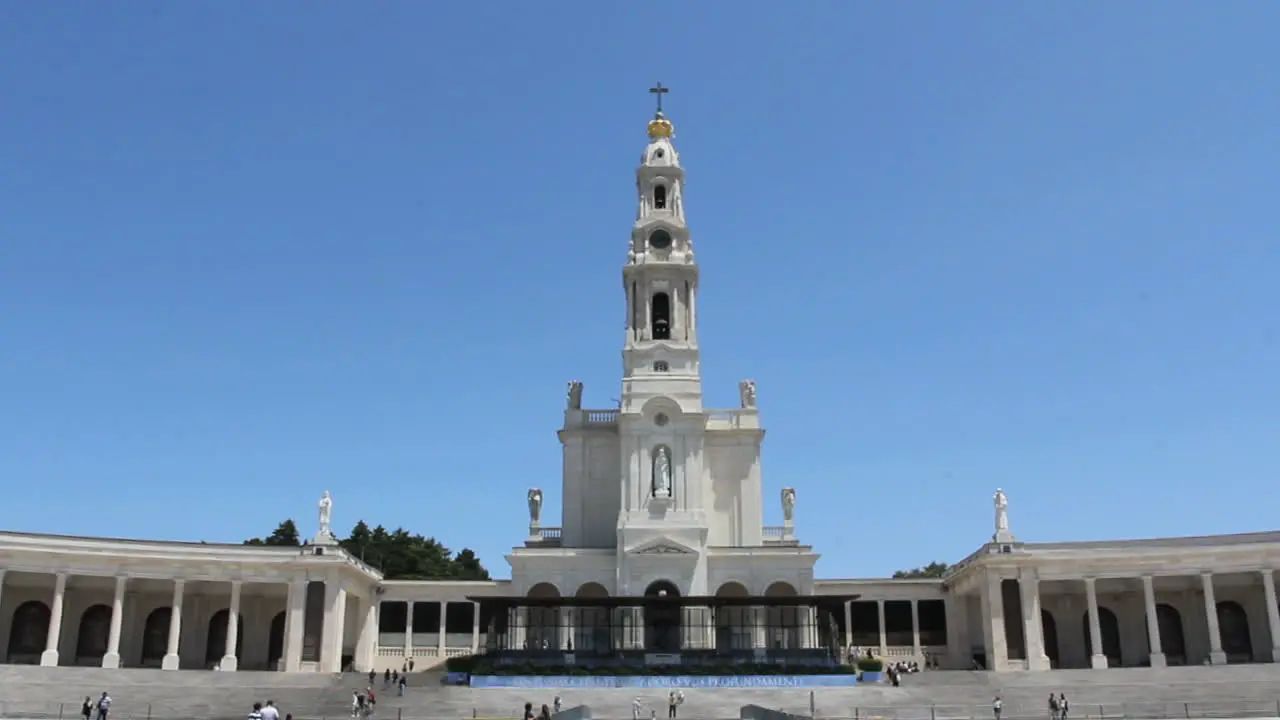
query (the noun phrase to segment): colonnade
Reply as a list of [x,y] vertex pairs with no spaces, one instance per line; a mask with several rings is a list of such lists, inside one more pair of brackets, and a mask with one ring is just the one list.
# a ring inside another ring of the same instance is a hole
[[[1011,576],[989,571],[980,589],[983,630],[982,647],[989,667],[996,670],[1013,668],[1025,660],[1027,670],[1050,669],[1047,641],[1057,642],[1056,625],[1046,628],[1046,616],[1052,617],[1043,606],[1038,572],[1024,567]],[[1085,600],[1085,640],[1089,666],[1096,669],[1105,668],[1116,662],[1116,650],[1107,648],[1108,629],[1117,625],[1113,611],[1100,608],[1097,587],[1099,580],[1133,580],[1141,583],[1143,623],[1147,645],[1144,664],[1164,668],[1168,663],[1164,645],[1174,631],[1163,626],[1157,601],[1156,576],[1148,574],[1132,578],[1084,577],[1074,581],[1065,581],[1055,578],[1055,582],[1078,582]],[[1202,610],[1207,649],[1203,659],[1212,664],[1225,664],[1230,661],[1280,660],[1280,613],[1273,569],[1253,570],[1262,587],[1262,602],[1271,650],[1245,658],[1232,658],[1224,648],[1221,618],[1245,613],[1244,620],[1247,626],[1248,617],[1240,603],[1233,600],[1219,602],[1212,571],[1198,573],[1198,604]],[[1006,605],[1013,598],[1020,606],[1020,613],[1006,617]],[[1004,584],[1016,581],[1016,593]],[[1180,645],[1183,630],[1179,626],[1176,631]],[[1179,662],[1195,661],[1179,657]],[[1237,595],[1243,600],[1257,599]],[[1017,644],[1011,649],[1011,637]]]
[[[284,622],[271,621],[267,644],[280,643],[277,669],[287,671],[316,670],[335,673],[343,669],[344,643],[350,593],[340,579],[312,580],[304,577],[287,579],[287,597],[282,612],[269,612]],[[44,643],[37,662],[45,667],[68,663],[60,657],[67,612],[70,573],[55,573],[51,595],[13,587],[8,590],[24,590],[11,613],[2,618],[8,635],[6,662],[36,662],[13,656],[34,643],[27,642],[31,633],[44,631]],[[167,605],[162,601],[141,626],[144,662],[148,638],[144,636],[155,629],[164,634],[164,651],[159,667],[169,671],[183,667],[182,654],[184,609],[189,599],[189,579],[177,578],[171,581]],[[212,626],[209,636],[220,635],[222,650],[216,669],[235,672],[241,663],[244,580],[234,578],[223,581],[199,580],[202,598],[211,596],[206,586],[224,587],[227,604],[213,616],[212,622],[225,612],[225,629],[218,634]],[[121,668],[121,644],[131,582],[139,582],[122,575],[114,577],[109,626],[104,646],[98,645],[103,668]],[[363,613],[356,611],[360,624],[351,663],[358,667],[372,667],[377,647],[377,604],[355,596],[354,603],[364,602]],[[0,606],[5,597],[5,570],[0,569]],[[261,597],[255,607],[278,600],[272,597]],[[166,617],[152,618],[163,610]],[[308,596],[314,596],[309,609]],[[150,586],[157,581],[144,580]]]

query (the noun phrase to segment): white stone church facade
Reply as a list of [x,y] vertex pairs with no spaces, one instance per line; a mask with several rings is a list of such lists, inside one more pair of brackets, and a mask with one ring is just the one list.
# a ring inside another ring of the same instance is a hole
[[327,529],[332,502],[324,499],[317,541],[301,549],[0,533],[0,662],[178,669],[271,669],[297,673],[400,668],[412,659],[417,670],[484,649],[486,623],[472,598],[487,596],[573,597],[636,596],[659,592],[690,596],[858,595],[846,607],[841,630],[847,645],[893,659],[929,659],[949,668],[987,667],[994,670],[1280,661],[1280,610],[1274,575],[1280,564],[1280,533],[1080,543],[1023,543],[1010,534],[1005,494],[997,492],[994,536],[939,580],[815,579],[816,552],[800,540],[795,526],[796,492],[782,490],[783,526],[763,526],[761,447],[764,434],[753,381],[739,383],[740,407],[726,410],[704,408],[698,339],[698,266],[685,216],[684,177],[671,123],[659,114],[648,126],[649,139],[636,174],[639,206],[622,275],[627,319],[621,401],[615,409],[585,409],[581,383],[570,383],[562,429],[564,506],[560,528],[542,525],[542,491],[528,490],[530,525],[527,540],[508,555],[513,579],[487,582],[389,581],[333,544]]

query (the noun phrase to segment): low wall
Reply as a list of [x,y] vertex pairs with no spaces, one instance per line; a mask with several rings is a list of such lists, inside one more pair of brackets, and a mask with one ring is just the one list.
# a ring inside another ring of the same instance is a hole
[[752,675],[730,676],[535,676],[470,676],[470,686],[474,688],[513,688],[536,689],[574,688],[580,689],[719,688],[822,688],[853,687],[857,682],[856,676],[849,674],[836,675]]
[[790,714],[780,711],[756,705],[746,705],[741,708],[740,713],[740,720],[810,720],[808,716]]

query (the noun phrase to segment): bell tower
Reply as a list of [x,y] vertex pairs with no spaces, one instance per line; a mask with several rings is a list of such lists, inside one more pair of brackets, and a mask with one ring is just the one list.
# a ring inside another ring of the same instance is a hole
[[675,127],[662,111],[662,98],[667,90],[659,84],[650,90],[658,96],[658,106],[654,117],[647,125],[648,142],[636,173],[638,209],[623,275],[627,309],[626,336],[623,353],[623,378],[622,411],[638,411],[650,398],[663,397],[677,402],[684,413],[702,412],[702,397],[698,347],[696,302],[699,272],[685,216],[684,195],[684,174],[674,143]]
[[623,355],[623,385],[618,420],[621,473],[621,507],[618,517],[618,593],[639,595],[664,582],[682,594],[706,594],[708,478],[704,469],[706,417],[703,409],[696,306],[699,272],[686,220],[684,198],[685,177],[674,142],[675,127],[662,110],[663,87],[659,84],[649,91],[657,95],[657,110],[646,126],[648,141],[635,174],[638,208],[623,272],[627,319]]

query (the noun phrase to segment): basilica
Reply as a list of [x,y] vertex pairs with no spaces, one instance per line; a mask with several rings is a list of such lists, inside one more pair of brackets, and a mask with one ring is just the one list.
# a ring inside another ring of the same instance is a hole
[[818,555],[796,524],[798,492],[781,490],[782,526],[765,526],[760,460],[764,432],[755,382],[742,380],[736,409],[704,408],[699,345],[699,266],[685,217],[684,168],[675,144],[675,127],[658,106],[635,173],[637,210],[622,270],[626,322],[621,402],[611,409],[584,408],[582,383],[569,383],[559,437],[563,452],[561,527],[543,525],[543,492],[528,488],[528,533],[509,555],[510,581],[391,581],[340,548],[328,530],[334,499],[320,500],[318,533],[302,549],[0,532],[0,661],[41,665],[323,672],[433,667],[450,658],[503,650],[582,654],[635,650],[677,657],[686,652],[818,652],[842,658],[851,650],[932,667],[1004,671],[1280,661],[1280,611],[1274,580],[1280,561],[1280,532],[1100,542],[1042,543],[1021,540],[1011,531],[1008,496],[995,491],[992,535],[939,579],[817,579],[814,570]]

